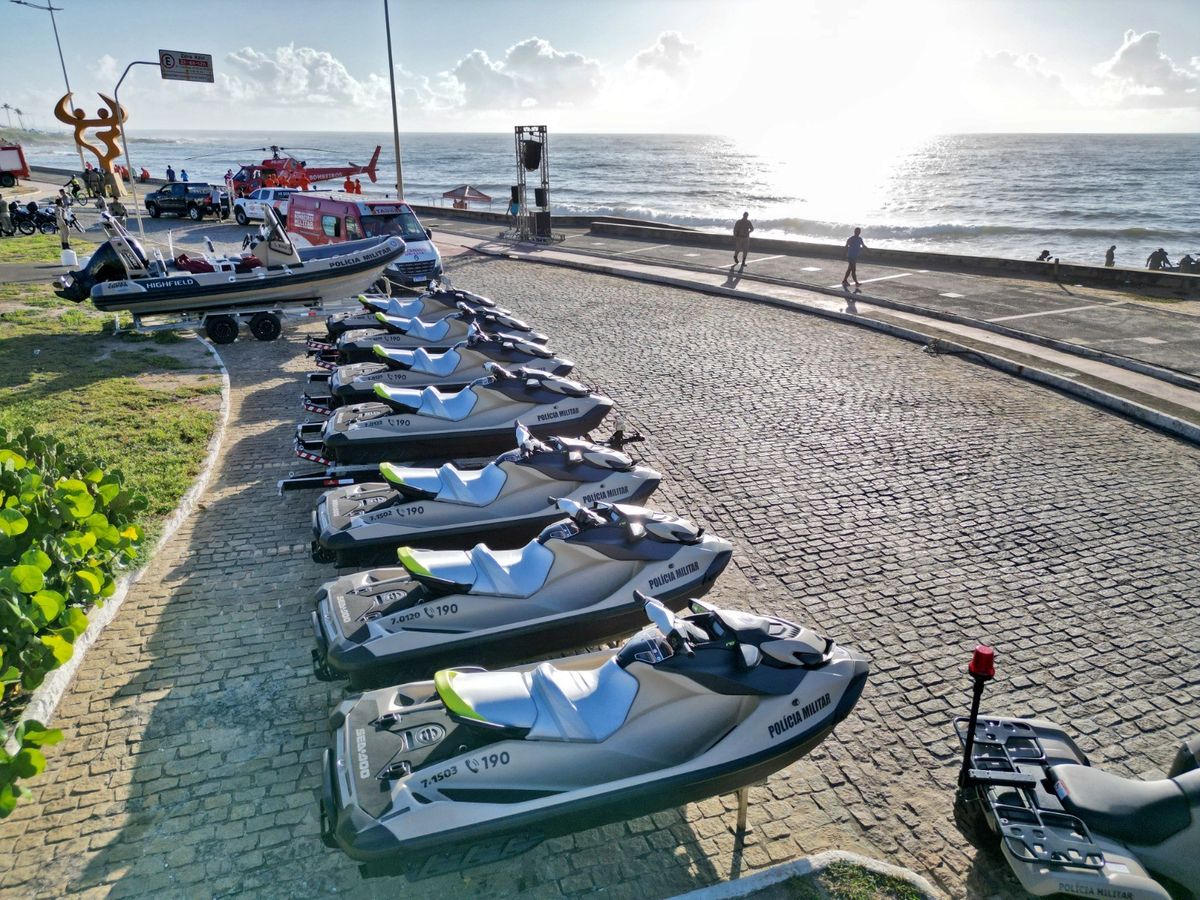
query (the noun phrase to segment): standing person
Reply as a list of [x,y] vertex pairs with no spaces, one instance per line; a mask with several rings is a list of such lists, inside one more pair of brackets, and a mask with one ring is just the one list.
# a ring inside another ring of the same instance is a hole
[[179,174],[180,176],[180,180],[185,183],[189,182],[189,177],[186,169],[181,169]]
[[7,235],[11,234],[13,230],[11,215],[9,209],[8,203],[3,200],[3,196],[0,194],[0,234]]
[[1149,255],[1146,262],[1147,267],[1152,270],[1162,270],[1170,267],[1168,255],[1165,249],[1160,247]]
[[1105,267],[1115,267],[1115,257],[1116,245],[1113,245],[1106,251],[1104,263]]
[[55,215],[59,233],[61,246],[62,250],[70,250],[69,237],[69,221],[66,214],[66,207],[64,202],[60,199],[56,199],[55,204]]
[[857,262],[861,252],[868,249],[861,237],[861,227],[856,227],[852,236],[846,240],[846,256],[848,263],[847,269],[841,283],[844,288],[848,288],[848,279],[853,276],[856,287],[861,286],[857,274]]
[[734,257],[734,265],[738,265],[738,255],[742,256],[741,267],[745,266],[749,249],[750,233],[755,229],[748,217],[748,212],[744,212],[742,218],[736,221],[733,230],[735,248]]
[[362,191],[361,181],[357,177],[354,180],[354,193],[361,195]]
[[351,177],[347,175],[344,182],[343,187],[344,192],[352,194],[354,191],[354,185]]
[[176,179],[176,174],[174,170],[169,164],[166,169],[166,178],[168,183],[173,183]]
[[507,210],[506,215],[509,227],[515,229],[517,226],[518,219],[520,212],[520,204],[518,200],[512,199],[509,204]]

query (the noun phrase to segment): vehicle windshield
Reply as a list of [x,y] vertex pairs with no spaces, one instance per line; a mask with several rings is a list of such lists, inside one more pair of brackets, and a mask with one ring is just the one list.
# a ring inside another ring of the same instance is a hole
[[408,211],[384,215],[365,215],[361,217],[364,237],[398,236],[407,241],[422,241],[427,240],[427,235],[414,214]]

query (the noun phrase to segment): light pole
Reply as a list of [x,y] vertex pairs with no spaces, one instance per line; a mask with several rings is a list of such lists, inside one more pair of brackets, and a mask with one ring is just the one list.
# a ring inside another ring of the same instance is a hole
[[[10,0],[15,4],[50,12],[51,19],[59,57],[68,96],[72,94],[62,52],[60,40],[54,15],[54,11],[63,11],[63,8],[56,8],[47,0],[47,5],[43,6],[23,0]],[[85,168],[84,160],[81,147],[77,143],[77,149],[80,161],[81,171]]]
[[392,52],[392,43],[390,29],[390,17],[388,0],[384,0],[385,12],[385,25],[388,50],[389,71],[391,90],[391,98],[396,169],[396,180],[397,198],[403,202],[404,196],[398,118],[397,99],[396,95],[394,66]]
[[119,88],[132,67],[138,65],[160,66],[159,61],[134,61],[129,64],[124,71],[115,88],[113,97],[116,110],[115,114],[119,122],[125,163],[129,171],[129,182],[135,215],[142,240],[146,240],[140,206],[136,187],[137,181],[134,173],[135,169],[129,155],[126,134],[125,119],[119,100]]

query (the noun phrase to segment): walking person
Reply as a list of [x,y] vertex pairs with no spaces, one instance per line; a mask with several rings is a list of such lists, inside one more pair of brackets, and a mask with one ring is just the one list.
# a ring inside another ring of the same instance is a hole
[[734,265],[738,266],[738,255],[742,256],[741,267],[745,268],[749,247],[750,234],[755,229],[748,217],[750,213],[744,212],[742,218],[734,223],[733,232],[735,248],[734,257]]
[[1115,267],[1115,257],[1116,245],[1113,245],[1106,251],[1104,265],[1106,267]]
[[507,209],[507,214],[508,226],[513,229],[517,228],[518,219],[520,212],[520,202],[516,199],[512,199]]
[[846,240],[846,256],[848,263],[847,269],[841,283],[844,288],[848,288],[848,280],[853,277],[856,288],[861,285],[857,276],[857,262],[861,252],[868,249],[861,237],[861,227],[856,227],[852,236]]

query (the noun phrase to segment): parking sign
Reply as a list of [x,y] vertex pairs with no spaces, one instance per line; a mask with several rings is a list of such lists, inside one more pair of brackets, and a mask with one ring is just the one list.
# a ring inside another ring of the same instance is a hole
[[160,69],[162,79],[213,83],[214,79],[211,54],[193,53],[160,49],[159,54]]

